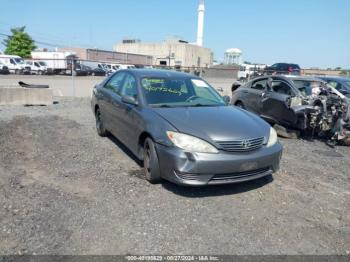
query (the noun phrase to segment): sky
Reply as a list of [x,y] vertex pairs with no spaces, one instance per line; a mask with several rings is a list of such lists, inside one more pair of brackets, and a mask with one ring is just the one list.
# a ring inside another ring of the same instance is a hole
[[[331,68],[340,67],[350,69],[350,0],[206,0],[204,46],[213,50],[215,59],[219,62],[223,60],[225,50],[232,48],[240,48],[243,52],[243,60],[258,63],[272,64],[276,62],[291,62],[300,64],[304,68],[308,67]],[[1,0],[0,11],[0,33],[8,34],[11,27],[26,26],[27,31],[36,41],[50,44],[51,49],[55,46],[77,46],[98,48],[112,50],[114,45],[125,38],[137,38],[144,42],[158,42],[173,36],[178,36],[190,42],[195,42],[197,29],[197,16],[198,0],[101,0],[97,1],[81,0],[62,0],[58,1],[38,0]],[[4,51],[4,46],[0,44],[0,49]],[[4,38],[0,37],[1,43]]]

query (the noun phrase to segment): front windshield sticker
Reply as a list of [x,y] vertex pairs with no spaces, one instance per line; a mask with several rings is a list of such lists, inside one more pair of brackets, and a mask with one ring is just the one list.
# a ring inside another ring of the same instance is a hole
[[202,80],[196,79],[192,79],[193,84],[194,84],[198,87],[203,87],[207,88],[209,87],[208,84],[207,84]]

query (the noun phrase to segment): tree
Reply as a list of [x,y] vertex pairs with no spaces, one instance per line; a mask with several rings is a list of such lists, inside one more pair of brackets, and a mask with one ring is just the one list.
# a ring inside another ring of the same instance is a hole
[[13,36],[8,36],[8,38],[3,41],[3,43],[6,47],[5,52],[5,54],[12,55],[17,55],[23,58],[30,58],[31,56],[31,51],[33,51],[36,47],[33,40],[28,33],[25,32],[25,26],[17,28],[15,28],[11,29],[12,35]]

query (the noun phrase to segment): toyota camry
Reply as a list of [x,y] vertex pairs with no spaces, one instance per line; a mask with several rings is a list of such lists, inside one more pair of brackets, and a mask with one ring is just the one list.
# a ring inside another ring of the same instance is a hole
[[162,70],[149,70],[131,69],[118,71],[93,89],[91,104],[96,120],[96,128],[99,135],[104,136],[110,133],[123,143],[143,163],[145,176],[149,182],[156,183],[164,179],[181,185],[198,186],[235,183],[256,179],[270,175],[278,170],[282,152],[282,147],[273,128],[259,117],[240,108],[227,105],[229,98],[220,96],[207,82],[196,76],[177,72]]

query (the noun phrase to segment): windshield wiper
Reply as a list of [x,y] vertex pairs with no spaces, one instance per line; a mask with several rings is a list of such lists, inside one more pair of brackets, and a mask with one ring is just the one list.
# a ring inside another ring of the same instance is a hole
[[161,104],[163,105],[158,105],[152,106],[155,108],[172,108],[174,107],[166,104]]
[[213,105],[203,104],[197,103],[199,104],[189,105],[189,107],[216,107],[220,105]]

